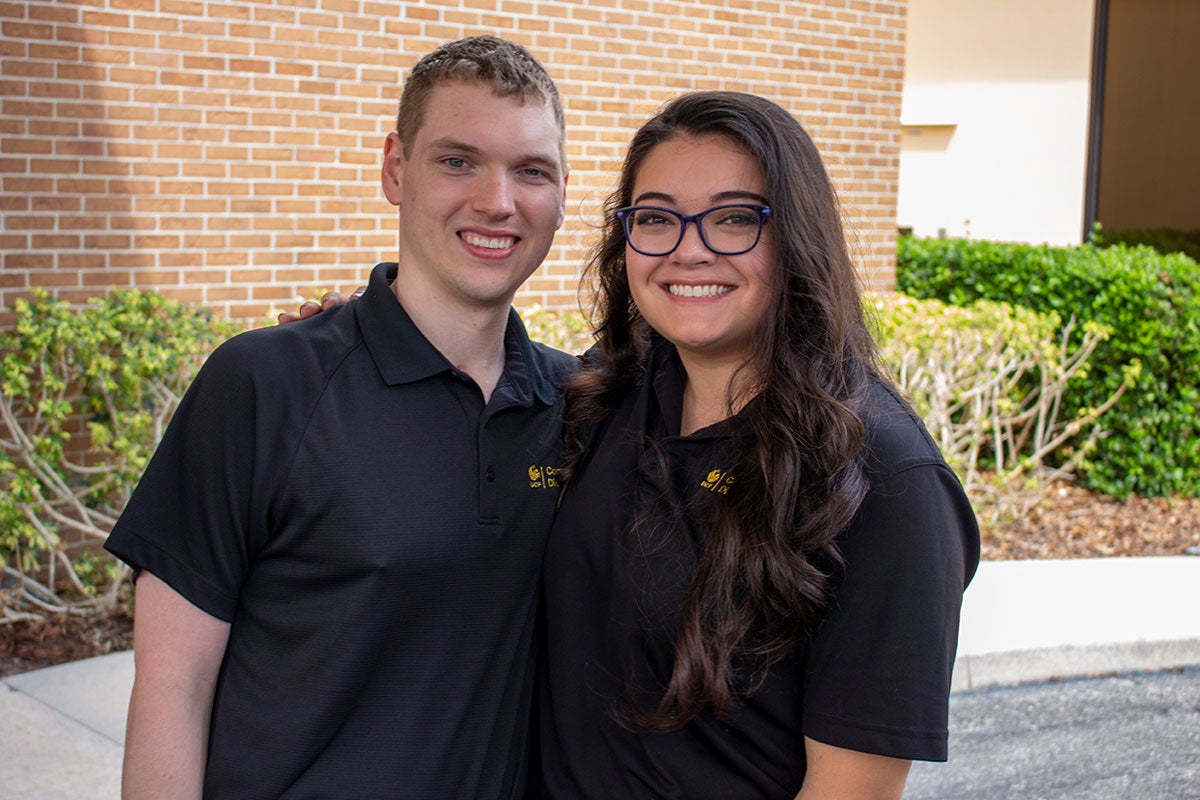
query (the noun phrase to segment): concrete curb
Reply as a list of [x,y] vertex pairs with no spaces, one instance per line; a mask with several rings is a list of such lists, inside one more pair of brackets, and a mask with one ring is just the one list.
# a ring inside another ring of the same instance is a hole
[[1189,556],[998,562],[984,562],[965,595],[952,692],[996,685],[1135,670],[1163,669],[1200,664],[1200,558]]
[[1150,671],[1200,665],[1200,640],[1180,640],[1171,642],[1139,642],[1087,647],[1066,647],[960,657],[956,660],[951,692],[957,692],[996,686],[1084,676],[1106,675],[1137,671]]

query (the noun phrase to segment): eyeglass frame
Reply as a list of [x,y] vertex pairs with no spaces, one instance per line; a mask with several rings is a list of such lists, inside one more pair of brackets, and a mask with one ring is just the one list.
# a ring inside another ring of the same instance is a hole
[[[741,255],[754,249],[760,241],[764,225],[771,215],[771,208],[767,205],[751,203],[730,203],[718,205],[692,215],[687,215],[670,208],[652,205],[636,205],[623,207],[616,210],[615,215],[620,222],[626,242],[635,252],[648,257],[661,257],[669,255],[675,251],[682,242],[689,222],[695,224],[701,240],[705,247],[715,254],[728,256]],[[758,215],[758,230],[753,242],[750,246],[744,249],[732,251],[724,251],[716,249],[709,243],[702,227],[701,220],[709,213],[730,208],[743,208],[756,211]],[[634,211],[647,210],[663,212],[677,218],[680,222],[679,236],[675,244],[663,253],[647,252],[633,244],[630,228],[630,221]]]

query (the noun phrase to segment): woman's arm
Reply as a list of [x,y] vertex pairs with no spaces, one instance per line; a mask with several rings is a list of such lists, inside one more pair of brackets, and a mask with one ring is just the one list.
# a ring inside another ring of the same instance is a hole
[[903,794],[911,761],[870,754],[829,745],[804,737],[807,762],[807,769],[804,782],[795,800],[899,800]]
[[359,286],[351,296],[347,296],[339,292],[331,291],[324,294],[319,301],[306,301],[299,306],[297,312],[281,312],[277,317],[278,324],[286,324],[306,319],[335,306],[347,303],[363,294],[365,287]]
[[217,676],[227,644],[230,625],[202,611],[149,572],[142,572],[136,583],[134,634],[135,679],[129,708],[122,785],[123,800],[201,798],[210,719]]

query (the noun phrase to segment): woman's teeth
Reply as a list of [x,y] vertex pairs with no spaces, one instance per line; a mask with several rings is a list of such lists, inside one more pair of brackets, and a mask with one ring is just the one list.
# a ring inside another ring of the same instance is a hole
[[732,290],[732,287],[725,285],[686,285],[670,284],[667,288],[672,295],[680,297],[693,297],[702,298],[713,297],[727,293]]

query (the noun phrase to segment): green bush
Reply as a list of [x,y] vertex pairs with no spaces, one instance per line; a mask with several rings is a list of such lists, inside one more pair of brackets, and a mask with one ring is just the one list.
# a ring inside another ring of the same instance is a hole
[[981,512],[986,508],[992,519],[1017,517],[1042,496],[1046,482],[1068,478],[1094,447],[1102,429],[1100,418],[1121,397],[1127,383],[1101,406],[1064,416],[1061,397],[1073,386],[1086,379],[1089,358],[1108,333],[1101,327],[1089,323],[1077,338],[1072,323],[1062,324],[1060,316],[984,300],[962,307],[895,294],[871,297],[866,310],[875,327],[882,357],[903,393],[910,399]]
[[137,482],[178,403],[207,353],[236,330],[210,313],[149,292],[126,290],[92,300],[81,312],[39,290],[31,301],[17,300],[15,327],[0,333],[0,558],[12,590],[0,599],[5,620],[65,609],[77,613],[103,609],[115,600],[124,571],[106,558],[101,569],[91,553],[103,542]]
[[595,343],[589,324],[580,312],[567,310],[547,309],[535,305],[527,308],[519,308],[518,312],[526,326],[530,339],[572,354],[582,354]]
[[1141,365],[1135,382],[1104,420],[1107,434],[1080,468],[1088,486],[1114,496],[1200,495],[1200,266],[1182,254],[1163,255],[1148,247],[1119,245],[1105,248],[1032,246],[1024,244],[902,237],[898,244],[898,289],[917,298],[936,298],[958,306],[989,299],[1105,326],[1111,335],[1095,349],[1088,380],[1068,392],[1064,399],[1068,415],[1099,406],[1122,386],[1130,366]]
[[1132,245],[1146,245],[1163,254],[1181,253],[1196,261],[1200,261],[1200,230],[1187,231],[1176,229],[1126,229],[1122,230],[1105,231],[1099,230],[1096,236],[1096,243],[1101,246],[1110,246],[1118,244]]

